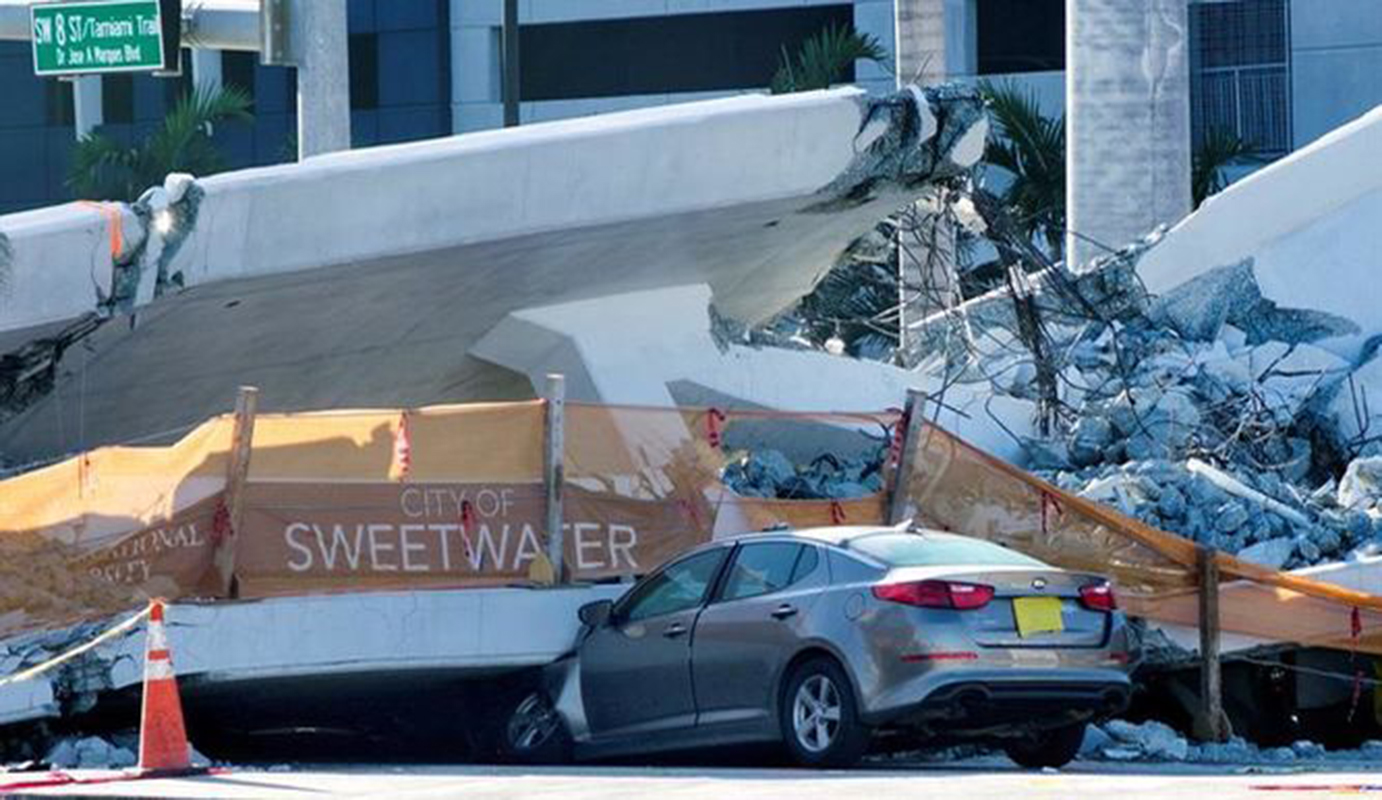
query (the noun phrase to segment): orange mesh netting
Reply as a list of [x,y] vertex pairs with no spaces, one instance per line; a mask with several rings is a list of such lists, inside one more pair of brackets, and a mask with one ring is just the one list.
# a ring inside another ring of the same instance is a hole
[[[530,580],[546,554],[546,491],[543,484],[545,404],[532,402],[399,409],[261,415],[256,418],[239,529],[231,536],[224,496],[233,420],[225,416],[207,422],[170,447],[107,448],[0,483],[0,633],[114,613],[153,595],[227,597],[231,590],[212,567],[216,547],[232,548],[239,596],[247,597],[387,589],[487,586]],[[567,403],[565,414],[564,562],[574,579],[642,574],[688,546],[720,536],[777,525],[881,524],[887,517],[898,412],[811,414],[696,408],[673,409]],[[1106,574],[1117,580],[1129,611],[1163,622],[1196,624],[1195,544],[1058,489],[929,425],[918,439],[914,472],[901,494],[927,525],[992,539],[1063,567]],[[1228,631],[1272,639],[1382,651],[1382,598],[1220,557],[1222,628]],[[874,465],[869,490],[852,500],[742,497],[720,480],[726,465],[741,454],[763,448],[782,450],[798,466],[839,453]],[[1358,638],[1350,632],[1355,607],[1363,628]]]

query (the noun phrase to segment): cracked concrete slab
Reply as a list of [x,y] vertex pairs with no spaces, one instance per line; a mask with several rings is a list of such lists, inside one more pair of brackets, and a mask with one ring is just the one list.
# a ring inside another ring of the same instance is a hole
[[[512,310],[676,285],[706,283],[720,312],[744,323],[763,321],[808,292],[846,245],[933,177],[951,174],[977,155],[965,146],[984,122],[978,97],[959,90],[908,92],[880,100],[850,88],[777,97],[748,96],[330,155],[299,164],[229,173],[198,181],[174,207],[197,207],[169,225],[178,242],[148,226],[133,296],[139,325],[108,324],[58,361],[51,390],[0,427],[0,452],[19,462],[167,432],[229,409],[237,385],[258,385],[264,410],[407,405],[531,396],[531,386],[513,373],[468,356],[466,350]],[[101,215],[64,205],[21,220],[25,235],[13,239],[23,291],[70,299],[47,309],[0,303],[0,332],[29,328],[109,302],[116,311],[130,307],[127,281],[116,281]],[[55,260],[37,248],[39,222],[50,218]],[[141,212],[126,215],[139,225],[159,211],[151,196]],[[938,121],[933,137],[922,139],[927,113]],[[14,234],[14,216],[0,218],[0,230]]]

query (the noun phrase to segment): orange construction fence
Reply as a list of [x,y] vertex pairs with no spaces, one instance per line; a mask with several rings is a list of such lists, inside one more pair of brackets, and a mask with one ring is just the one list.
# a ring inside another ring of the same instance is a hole
[[[258,597],[383,589],[461,588],[544,580],[547,550],[543,401],[394,409],[257,415],[243,485],[230,467],[235,427],[229,414],[206,422],[170,447],[109,447],[0,483],[0,635],[116,613],[154,597]],[[898,471],[901,412],[809,414],[700,408],[675,409],[566,403],[564,417],[563,568],[575,580],[646,573],[686,546],[768,525],[882,524]],[[924,524],[999,541],[1062,567],[1105,573],[1115,578],[1129,611],[1159,621],[1192,625],[1197,622],[1196,545],[1056,488],[927,424],[916,438],[910,474],[897,489]],[[1382,653],[1382,598],[1220,557],[1223,631]],[[743,452],[763,447],[784,450],[797,464],[843,452],[875,458],[874,492],[850,500],[787,500],[741,496],[720,479],[726,465]]]

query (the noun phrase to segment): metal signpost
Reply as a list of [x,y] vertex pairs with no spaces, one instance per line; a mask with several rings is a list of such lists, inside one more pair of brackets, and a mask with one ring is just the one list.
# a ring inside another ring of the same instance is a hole
[[160,0],[111,0],[110,1],[31,5],[32,49],[35,75],[50,76],[164,70],[167,66],[166,54],[171,51],[176,59],[177,42],[165,42],[165,29]]

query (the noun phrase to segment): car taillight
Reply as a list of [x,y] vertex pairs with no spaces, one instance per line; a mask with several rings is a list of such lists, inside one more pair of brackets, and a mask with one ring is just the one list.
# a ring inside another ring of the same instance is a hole
[[871,590],[878,599],[921,607],[936,608],[950,608],[964,610],[982,608],[990,602],[994,595],[994,588],[986,585],[952,582],[936,580],[893,583],[875,585]]
[[1111,584],[1106,582],[1082,586],[1079,591],[1082,605],[1088,609],[1098,611],[1112,611],[1117,609],[1117,600]]

